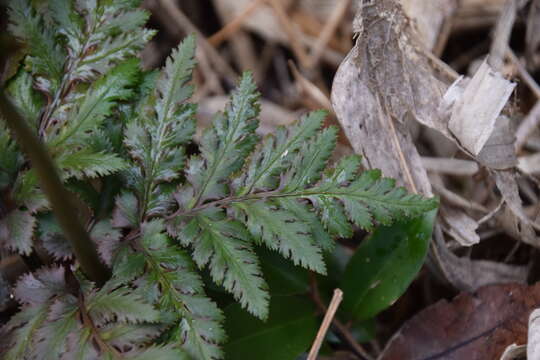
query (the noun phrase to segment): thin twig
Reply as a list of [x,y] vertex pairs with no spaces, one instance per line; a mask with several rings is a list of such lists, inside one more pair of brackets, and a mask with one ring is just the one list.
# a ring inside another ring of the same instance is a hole
[[516,0],[508,0],[502,10],[496,25],[495,31],[494,33],[488,60],[489,65],[496,71],[501,71],[504,63],[505,54],[506,54],[510,37],[516,16],[517,6]]
[[159,0],[159,4],[172,16],[177,26],[187,33],[195,33],[197,36],[197,40],[219,72],[221,72],[231,84],[234,84],[237,77],[236,73],[227,62],[222,57],[216,49],[207,41],[205,37],[184,13],[180,9],[173,0]]
[[266,0],[274,9],[279,21],[282,25],[285,32],[286,33],[293,51],[300,63],[303,68],[306,68],[309,62],[309,58],[307,54],[305,49],[299,40],[301,38],[292,24],[280,0]]
[[265,0],[254,0],[247,6],[232,20],[217,32],[208,38],[208,43],[216,47],[220,45],[224,41],[240,29],[244,22]]
[[[346,326],[334,317],[332,321],[332,325],[336,328],[340,336],[347,344],[355,354],[357,356],[365,360],[375,360],[354,338]],[[328,311],[326,306],[321,299],[315,277],[312,277],[311,286],[310,284],[311,292],[311,296],[314,302],[318,308],[322,311],[326,313]]]
[[327,332],[333,320],[338,307],[342,300],[343,296],[343,292],[339,289],[335,289],[331,302],[327,310],[324,318],[308,356],[307,360],[316,360],[318,354]]
[[4,91],[0,89],[0,112],[6,123],[17,139],[18,143],[26,153],[32,164],[38,176],[41,186],[51,205],[53,212],[70,244],[83,272],[99,286],[105,283],[110,276],[110,272],[100,260],[95,246],[84,227],[78,218],[76,208],[71,201],[71,196],[62,183],[56,171],[55,166],[46,149],[28,126],[26,122],[6,96]]
[[533,93],[536,98],[540,100],[540,87],[534,78],[532,77],[523,64],[510,47],[508,47],[505,54],[514,65],[516,68],[521,78]]
[[515,145],[516,153],[520,151],[526,143],[529,137],[538,126],[540,122],[540,99],[529,112],[525,118],[521,122],[516,132],[516,141]]
[[331,15],[328,21],[320,33],[312,49],[309,60],[307,64],[307,69],[312,69],[316,67],[319,62],[322,55],[326,47],[341,21],[345,15],[348,8],[349,8],[351,0],[340,0],[338,5],[336,5],[334,10]]

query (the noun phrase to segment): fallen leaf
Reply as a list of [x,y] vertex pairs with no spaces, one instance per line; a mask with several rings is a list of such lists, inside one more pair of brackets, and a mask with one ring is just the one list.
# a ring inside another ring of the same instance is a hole
[[447,206],[441,206],[441,216],[448,226],[445,230],[461,245],[467,247],[477,244],[480,240],[479,235],[475,232],[478,228],[478,222],[466,214],[466,213]]
[[477,360],[489,360],[498,359],[510,344],[524,344],[527,340],[527,325],[530,313],[540,304],[540,283],[529,287],[516,284],[494,285],[481,288],[474,294],[462,293],[450,302],[443,300],[425,309],[407,322],[392,338],[378,360],[416,360],[429,359],[460,360],[464,359]]
[[427,59],[416,50],[422,46],[417,39],[417,35],[400,5],[394,1],[383,0],[361,5],[355,19],[354,27],[357,34],[356,44],[339,68],[334,79],[332,94],[332,103],[337,116],[356,153],[362,154],[368,168],[380,168],[386,176],[396,178],[401,185],[407,185],[412,191],[431,196],[431,186],[417,150],[412,141],[407,123],[413,118],[431,119],[446,87],[435,79]]
[[509,235],[517,235],[517,239],[536,247],[540,247],[540,240],[536,235],[531,222],[525,213],[519,193],[519,189],[513,172],[509,171],[494,171],[493,174],[497,187],[501,193],[504,200],[511,212],[506,211],[505,215],[516,224],[515,231],[511,231]]
[[518,266],[485,260],[475,260],[465,257],[459,257],[450,251],[445,243],[439,224],[434,228],[434,237],[432,243],[432,249],[429,260],[435,263],[432,269],[438,269],[443,277],[449,281],[455,287],[463,291],[475,291],[483,286],[500,283],[526,283],[529,268],[526,266]]
[[517,164],[517,159],[515,151],[515,135],[511,128],[510,118],[503,116],[499,116],[492,134],[476,158],[480,164],[492,169],[501,170],[514,168]]

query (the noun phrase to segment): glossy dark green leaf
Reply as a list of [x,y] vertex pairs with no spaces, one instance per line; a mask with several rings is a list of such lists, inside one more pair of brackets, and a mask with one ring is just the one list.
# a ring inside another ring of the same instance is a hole
[[307,270],[301,267],[295,265],[289,260],[285,259],[279,254],[277,252],[262,248],[257,249],[257,254],[261,261],[261,267],[263,271],[264,277],[268,284],[272,296],[296,295],[306,293],[309,288],[309,274]]
[[316,335],[318,324],[313,304],[306,299],[295,297],[272,297],[270,304],[270,314],[268,320],[264,322],[250,315],[236,303],[231,305],[225,310],[226,322],[226,332],[230,341],[225,345],[225,353],[226,359],[295,360],[298,356],[307,351]]
[[344,301],[341,308],[360,320],[372,317],[392,304],[401,296],[413,280],[423,264],[428,249],[437,210],[433,210],[421,217],[409,220],[398,222],[391,226],[380,227],[364,242],[360,245],[346,268],[341,287],[344,292]]

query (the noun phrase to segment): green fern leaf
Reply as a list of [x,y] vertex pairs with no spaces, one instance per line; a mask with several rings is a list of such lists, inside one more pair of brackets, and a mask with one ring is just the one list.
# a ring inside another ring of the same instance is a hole
[[223,358],[219,344],[223,342],[225,337],[222,327],[223,316],[215,304],[204,295],[202,282],[200,278],[194,271],[194,267],[190,257],[181,250],[171,245],[168,237],[164,232],[165,228],[163,222],[158,220],[153,221],[143,224],[140,244],[143,248],[148,270],[144,284],[140,286],[141,293],[147,296],[148,301],[158,302],[161,309],[165,311],[171,311],[175,316],[172,327],[170,328],[168,338],[181,344],[183,349],[194,358],[207,360]]
[[189,360],[190,358],[183,352],[170,346],[151,346],[146,349],[141,353],[129,358],[131,360],[157,360],[155,359],[164,360]]
[[169,182],[177,178],[184,166],[184,152],[182,147],[190,140],[195,131],[195,123],[194,118],[196,107],[186,102],[193,92],[193,87],[188,85],[195,62],[195,41],[194,37],[188,37],[168,59],[165,68],[157,81],[155,91],[149,98],[147,102],[154,102],[154,108],[141,116],[140,121],[133,121],[127,127],[124,141],[133,159],[137,161],[141,168],[142,172],[139,176],[135,174],[135,178],[140,177],[139,182],[143,184],[139,192],[141,211],[155,213],[157,208],[163,206],[159,198],[162,194],[162,189],[157,188],[160,183]]
[[137,5],[133,2],[113,2],[87,3],[83,1],[78,3],[78,7],[82,10],[86,10],[86,26],[89,31],[82,43],[79,51],[73,51],[74,57],[72,78],[89,81],[95,78],[95,74],[106,74],[111,67],[125,60],[135,56],[154,35],[155,31],[143,28],[149,16],[149,12],[139,9],[134,9]]
[[304,144],[308,140],[314,136],[320,128],[326,115],[326,111],[314,111],[305,116],[298,122],[288,127],[280,127],[276,130],[275,135],[271,135],[265,138],[263,142],[251,157],[249,164],[245,172],[235,179],[234,187],[239,188],[238,195],[244,195],[255,190],[263,190],[274,189],[278,186],[279,180],[278,175],[284,171],[290,165],[291,160],[294,156]]
[[230,292],[241,305],[254,315],[265,320],[268,314],[268,305],[269,299],[267,292],[268,287],[262,276],[258,260],[253,251],[249,234],[241,223],[236,221],[225,220],[220,212],[212,211],[207,211],[188,223],[185,230],[179,237],[185,246],[192,245],[194,262],[201,268],[208,264],[210,269],[210,274],[213,280]]
[[27,355],[35,339],[36,330],[41,326],[46,319],[47,313],[47,306],[44,304],[34,306],[25,306],[6,323],[2,329],[1,333],[6,336],[10,336],[12,340],[8,342],[9,346],[9,350],[4,348],[5,354],[0,349],[0,354],[4,360],[18,360],[27,358]]
[[135,60],[126,62],[117,66],[106,75],[97,81],[87,93],[83,99],[75,114],[70,117],[69,121],[58,135],[53,134],[48,142],[53,151],[62,145],[78,144],[92,136],[92,131],[98,128],[102,123],[106,116],[110,115],[112,109],[116,106],[118,101],[129,99],[132,96],[133,92],[129,87],[133,86],[137,80],[138,72],[138,61]]
[[284,192],[295,191],[293,190],[302,189],[315,183],[320,179],[322,172],[325,168],[330,157],[335,147],[336,143],[337,129],[333,127],[323,130],[313,141],[306,142],[300,149],[298,153],[295,157],[291,165],[290,170],[285,176],[283,180],[285,184]]
[[234,205],[245,213],[246,219],[246,225],[257,241],[264,243],[270,249],[279,251],[284,257],[292,259],[295,265],[299,265],[322,274],[326,274],[326,268],[322,257],[321,250],[313,243],[310,231],[310,227],[295,216],[294,213],[285,208],[279,207],[278,203],[259,201],[251,201],[247,202],[240,202]]
[[142,301],[139,297],[124,288],[122,288],[112,291],[105,287],[87,299],[87,306],[89,311],[89,315],[96,321],[100,323],[105,323],[115,320],[121,323],[141,323],[156,322],[159,318],[159,312],[151,305]]
[[67,39],[67,46],[71,55],[77,54],[82,51],[83,43],[83,21],[77,12],[74,11],[73,2],[72,0],[51,0],[49,3],[49,12],[57,26],[57,32],[62,35]]
[[55,158],[57,166],[61,169],[63,178],[65,179],[74,178],[78,179],[102,177],[115,173],[126,168],[127,164],[124,160],[113,154],[102,152],[95,152],[90,149],[83,149],[74,153],[64,153]]
[[188,179],[195,190],[195,196],[188,206],[192,208],[209,199],[213,199],[228,195],[228,192],[224,183],[230,175],[241,168],[247,155],[252,151],[258,139],[255,131],[258,125],[257,117],[259,113],[259,107],[257,103],[259,97],[251,73],[245,73],[240,82],[237,90],[233,93],[231,101],[225,113],[216,115],[214,119],[212,128],[206,130],[202,136],[201,145],[201,157],[190,158],[187,174]]
[[29,0],[21,0],[19,1],[11,1],[8,10],[10,23],[9,30],[16,38],[27,44],[30,56],[26,60],[33,74],[37,76],[38,87],[42,90],[51,93],[57,90],[63,75],[63,68],[65,61],[65,55],[61,48],[56,42],[54,36],[54,30],[44,25],[40,17],[33,8]]
[[37,125],[39,113],[44,103],[43,98],[33,89],[32,76],[28,73],[24,71],[19,71],[15,78],[11,80],[7,88],[7,90],[21,114],[28,121],[36,128]]

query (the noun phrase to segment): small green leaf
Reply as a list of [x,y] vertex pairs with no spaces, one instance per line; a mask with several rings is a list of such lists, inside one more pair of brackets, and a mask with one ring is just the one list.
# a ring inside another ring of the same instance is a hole
[[293,297],[274,297],[271,302],[269,319],[266,323],[250,316],[237,304],[233,304],[226,308],[225,312],[226,318],[226,331],[230,340],[225,347],[225,354],[228,359],[250,359],[255,358],[259,360],[295,360],[303,353],[307,351],[315,336],[318,328],[318,324],[313,304],[305,299]]
[[343,279],[341,288],[345,294],[342,309],[353,315],[356,319],[363,320],[374,316],[392,304],[402,295],[413,280],[422,266],[428,249],[437,210],[433,210],[421,217],[398,222],[390,226],[381,226],[366,240],[359,247],[347,266]]

